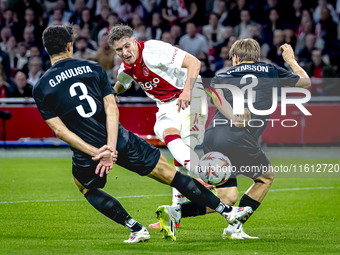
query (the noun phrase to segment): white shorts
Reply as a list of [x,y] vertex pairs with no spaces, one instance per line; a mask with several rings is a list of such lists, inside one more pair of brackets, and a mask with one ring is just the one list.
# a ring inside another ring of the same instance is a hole
[[164,142],[163,135],[164,130],[168,128],[175,128],[179,130],[184,143],[188,145],[194,149],[196,145],[203,143],[205,128],[208,112],[208,106],[206,94],[202,90],[202,92],[194,94],[194,93],[189,107],[184,110],[181,109],[178,114],[177,98],[176,100],[158,105],[159,110],[156,114],[156,122],[154,128],[155,134],[160,140]]

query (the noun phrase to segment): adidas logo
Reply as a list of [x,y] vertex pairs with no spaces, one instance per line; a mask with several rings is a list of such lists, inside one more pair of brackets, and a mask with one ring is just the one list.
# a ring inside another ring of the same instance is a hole
[[191,131],[199,131],[198,127],[196,126],[198,125],[194,125],[190,130]]

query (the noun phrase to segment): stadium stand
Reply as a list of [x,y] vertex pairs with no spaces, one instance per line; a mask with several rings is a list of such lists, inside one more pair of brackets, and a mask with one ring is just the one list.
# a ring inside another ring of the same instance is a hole
[[[294,48],[299,64],[305,68],[312,80],[310,107],[316,107],[316,112],[322,112],[323,107],[329,107],[334,111],[339,108],[340,84],[336,79],[340,74],[340,28],[339,24],[340,0],[319,1],[293,0],[220,0],[180,1],[180,5],[173,5],[174,1],[161,0],[149,1],[132,0],[128,1],[105,0],[101,1],[67,0],[48,1],[32,0],[28,1],[18,0],[2,0],[0,8],[0,68],[0,110],[11,110],[13,118],[7,122],[9,127],[16,126],[16,115],[31,111],[35,106],[31,99],[27,99],[28,91],[22,92],[21,85],[16,83],[17,74],[25,73],[28,80],[30,77],[33,60],[41,66],[40,75],[50,67],[50,60],[42,44],[42,32],[48,25],[73,23],[82,45],[74,48],[76,56],[83,56],[84,52],[89,54],[86,58],[97,61],[105,68],[110,80],[114,84],[119,63],[113,60],[115,53],[106,48],[106,44],[100,41],[112,26],[120,22],[126,22],[134,28],[136,38],[140,40],[153,39],[161,39],[181,47],[180,42],[188,40],[187,25],[196,27],[197,35],[209,49],[199,48],[197,57],[202,61],[201,77],[212,77],[216,71],[226,71],[232,66],[227,57],[231,45],[236,39],[249,36],[257,40],[262,47],[261,61],[288,68],[284,63],[277,47],[283,43],[290,43]],[[122,95],[120,109],[139,112],[144,107],[155,107],[137,86]],[[295,139],[286,143],[302,143],[317,142],[308,138],[309,123],[307,119]],[[137,122],[121,119],[136,133],[154,139],[153,129],[134,130]],[[15,141],[23,137],[31,137],[26,131],[8,128],[8,138]],[[339,131],[333,131],[333,138],[319,142],[340,142]],[[26,126],[32,125],[40,130],[40,126],[33,117],[24,122]],[[284,141],[263,137],[263,143],[285,143]],[[143,117],[153,120],[152,114]],[[104,56],[112,55],[112,61]],[[155,139],[152,143],[159,145]],[[38,138],[34,134],[31,138]]]

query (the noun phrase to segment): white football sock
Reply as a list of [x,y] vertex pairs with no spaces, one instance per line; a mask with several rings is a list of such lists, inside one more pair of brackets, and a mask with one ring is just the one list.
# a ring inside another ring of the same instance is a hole
[[181,206],[179,205],[175,205],[177,206],[172,206],[169,208],[171,211],[171,212],[175,219],[175,222],[176,224],[180,223],[180,220],[182,216],[180,215],[182,215],[181,210]]
[[173,188],[173,193],[172,191],[173,195],[172,202],[172,206],[178,205],[184,203],[186,201],[186,197],[179,192],[176,188]]
[[[174,139],[169,140],[171,141],[166,142],[167,146],[171,153],[178,162],[188,170],[192,173],[198,176],[198,166],[199,160],[198,156],[195,152],[194,150],[193,150],[183,142],[179,135]],[[167,140],[166,137],[165,140]]]
[[[186,197],[179,192],[176,188],[173,188],[173,195],[172,202],[172,206],[181,204],[185,202],[186,202]],[[176,170],[177,171],[181,172],[183,174],[190,175],[190,173],[186,168],[182,166],[176,166],[177,165],[178,165],[178,161],[177,163],[175,159],[175,166]]]

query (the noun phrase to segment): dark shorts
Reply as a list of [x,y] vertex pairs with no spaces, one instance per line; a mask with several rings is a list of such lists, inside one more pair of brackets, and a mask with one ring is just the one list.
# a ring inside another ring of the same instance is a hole
[[[118,158],[116,164],[127,169],[136,173],[142,176],[148,175],[156,166],[158,162],[160,157],[160,153],[159,149],[150,144],[129,131],[129,139],[124,148],[118,151]],[[97,187],[98,188],[102,188],[106,185],[107,176],[101,177],[95,174],[95,170],[98,162],[92,161],[87,166],[82,166],[73,162],[72,172],[74,176],[84,187],[88,189]]]
[[[231,160],[233,175],[236,179],[236,175],[242,174],[250,178],[255,179],[268,171],[271,165],[269,160],[263,152],[255,138],[245,129],[239,129],[235,127],[216,126],[207,130],[204,137],[203,146],[204,154],[213,151],[221,152]],[[230,182],[228,181],[219,187],[237,186],[236,181],[232,180],[234,178],[230,178]]]
[[224,184],[217,186],[217,188],[226,188],[233,187],[237,187],[237,181],[236,176],[232,175]]

